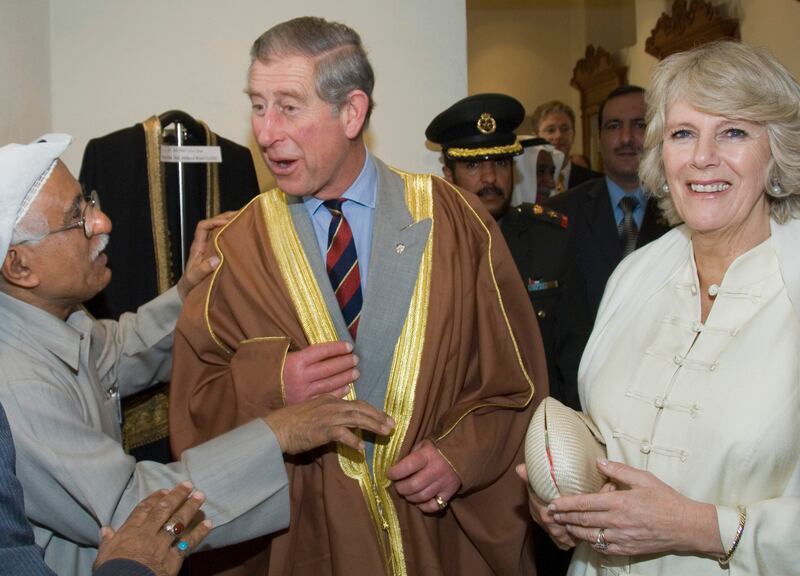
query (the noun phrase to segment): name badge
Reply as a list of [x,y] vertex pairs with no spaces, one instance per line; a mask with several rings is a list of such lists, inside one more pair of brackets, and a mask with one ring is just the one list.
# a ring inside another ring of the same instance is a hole
[[552,280],[548,281],[542,280],[533,280],[529,278],[527,282],[527,290],[530,292],[536,292],[553,288],[557,288],[559,284],[557,280]]

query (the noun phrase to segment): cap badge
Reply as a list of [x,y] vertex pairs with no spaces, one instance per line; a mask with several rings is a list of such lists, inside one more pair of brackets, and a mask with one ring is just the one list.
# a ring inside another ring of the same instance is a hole
[[486,112],[482,113],[477,122],[477,129],[483,134],[491,134],[495,132],[496,128],[496,122],[490,113]]

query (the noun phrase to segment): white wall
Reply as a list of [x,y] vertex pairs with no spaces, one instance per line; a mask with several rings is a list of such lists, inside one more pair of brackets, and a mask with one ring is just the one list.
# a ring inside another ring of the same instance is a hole
[[[78,171],[84,146],[89,139],[131,125],[172,108],[181,109],[206,122],[218,134],[251,147],[248,99],[244,96],[250,44],[266,29],[284,20],[301,15],[316,15],[348,24],[361,34],[376,73],[375,110],[367,137],[373,152],[389,163],[408,170],[439,172],[438,155],[425,148],[424,129],[432,118],[448,103],[467,95],[466,70],[466,28],[464,0],[405,0],[399,3],[392,0],[306,0],[284,3],[250,0],[221,1],[217,0],[50,0],[53,128],[75,135],[76,141],[64,158],[73,171]],[[260,158],[256,162],[262,187],[271,184]]]
[[1,0],[0,5],[0,145],[10,142],[28,143],[50,129],[51,120],[48,0]]
[[[578,58],[583,56],[585,34],[583,17],[584,11],[575,9],[574,0],[559,2],[541,2],[525,7],[472,9],[468,13],[468,42],[469,90],[471,94],[483,92],[500,92],[514,96],[522,102],[529,116],[539,104],[552,99],[562,100],[579,110],[579,92],[570,86],[573,69]],[[520,128],[520,133],[531,133],[531,125],[527,123]],[[573,150],[578,151],[580,140],[578,136]],[[578,57],[571,49],[577,45]]]

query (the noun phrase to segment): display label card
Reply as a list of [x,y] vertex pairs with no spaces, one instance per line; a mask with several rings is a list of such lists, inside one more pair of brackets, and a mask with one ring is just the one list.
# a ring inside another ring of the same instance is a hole
[[161,145],[160,158],[162,162],[166,162],[175,163],[179,162],[194,163],[222,163],[221,150],[219,146],[179,146]]

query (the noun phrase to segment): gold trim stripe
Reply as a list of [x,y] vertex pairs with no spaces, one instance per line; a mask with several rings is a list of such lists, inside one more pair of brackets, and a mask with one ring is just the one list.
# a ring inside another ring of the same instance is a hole
[[[221,209],[221,203],[219,173],[219,163],[215,162],[206,162],[206,218],[209,218],[220,213]],[[205,134],[205,141],[207,146],[218,146],[218,142],[217,135],[211,131],[205,122],[199,120],[199,124],[203,127]]]
[[[448,182],[447,184],[458,196],[485,232],[488,240],[487,256],[489,261],[489,268],[493,285],[497,296],[498,304],[504,320],[508,335],[512,342],[516,357],[520,370],[529,386],[529,395],[526,401],[520,405],[520,408],[527,406],[534,396],[534,383],[526,370],[520,353],[518,344],[510,325],[499,287],[498,287],[494,271],[494,265],[492,259],[492,238],[489,230],[457,187]],[[468,415],[472,412],[478,409],[496,405],[491,403],[485,403],[474,406],[463,414],[454,422],[452,426],[442,433],[436,440],[440,440],[444,438]]]
[[152,116],[143,122],[145,137],[150,208],[155,259],[157,288],[159,295],[169,289],[173,285],[170,237],[166,211],[164,192],[164,174],[160,157],[161,135],[161,125],[158,116]]
[[[171,239],[166,203],[165,171],[159,156],[163,133],[159,117],[152,116],[143,122],[145,141],[147,171],[156,271],[157,290],[159,294],[169,289],[176,282],[173,275]],[[218,163],[210,162],[206,164],[206,177],[205,196],[206,200],[205,213],[206,219],[220,213],[221,201]],[[204,131],[206,144],[212,146],[217,146],[217,137],[204,122],[198,121]],[[189,231],[189,242],[194,235]]]
[[[407,574],[401,530],[396,510],[388,490],[391,482],[386,475],[389,468],[397,461],[400,449],[405,439],[413,412],[416,388],[421,367],[427,325],[433,261],[433,227],[432,223],[405,323],[397,343],[390,371],[384,409],[396,421],[396,428],[388,443],[376,446],[373,467],[378,496],[381,502],[388,525],[388,534],[392,556],[393,575],[403,575]],[[405,182],[405,196],[407,205],[414,221],[433,218],[432,180],[430,176],[398,172]]]
[[268,232],[269,240],[278,261],[279,267],[304,332],[312,344],[335,341],[339,339],[316,280],[314,276],[293,224],[285,195],[276,188],[259,196],[265,228]]
[[232,225],[241,215],[245,213],[247,206],[259,200],[260,196],[256,196],[227,222],[214,236],[214,244],[216,252],[220,259],[218,266],[212,273],[212,277],[207,291],[204,309],[204,318],[207,330],[212,339],[223,352],[230,357],[233,353],[233,350],[224,344],[214,330],[211,324],[209,312],[212,294],[218,276],[222,270],[225,264],[225,256],[219,244],[219,239],[227,227]]
[[446,149],[445,154],[448,158],[458,159],[459,158],[468,158],[488,156],[507,155],[517,155],[523,153],[523,148],[518,140],[510,145],[476,148],[459,148],[455,147]]

